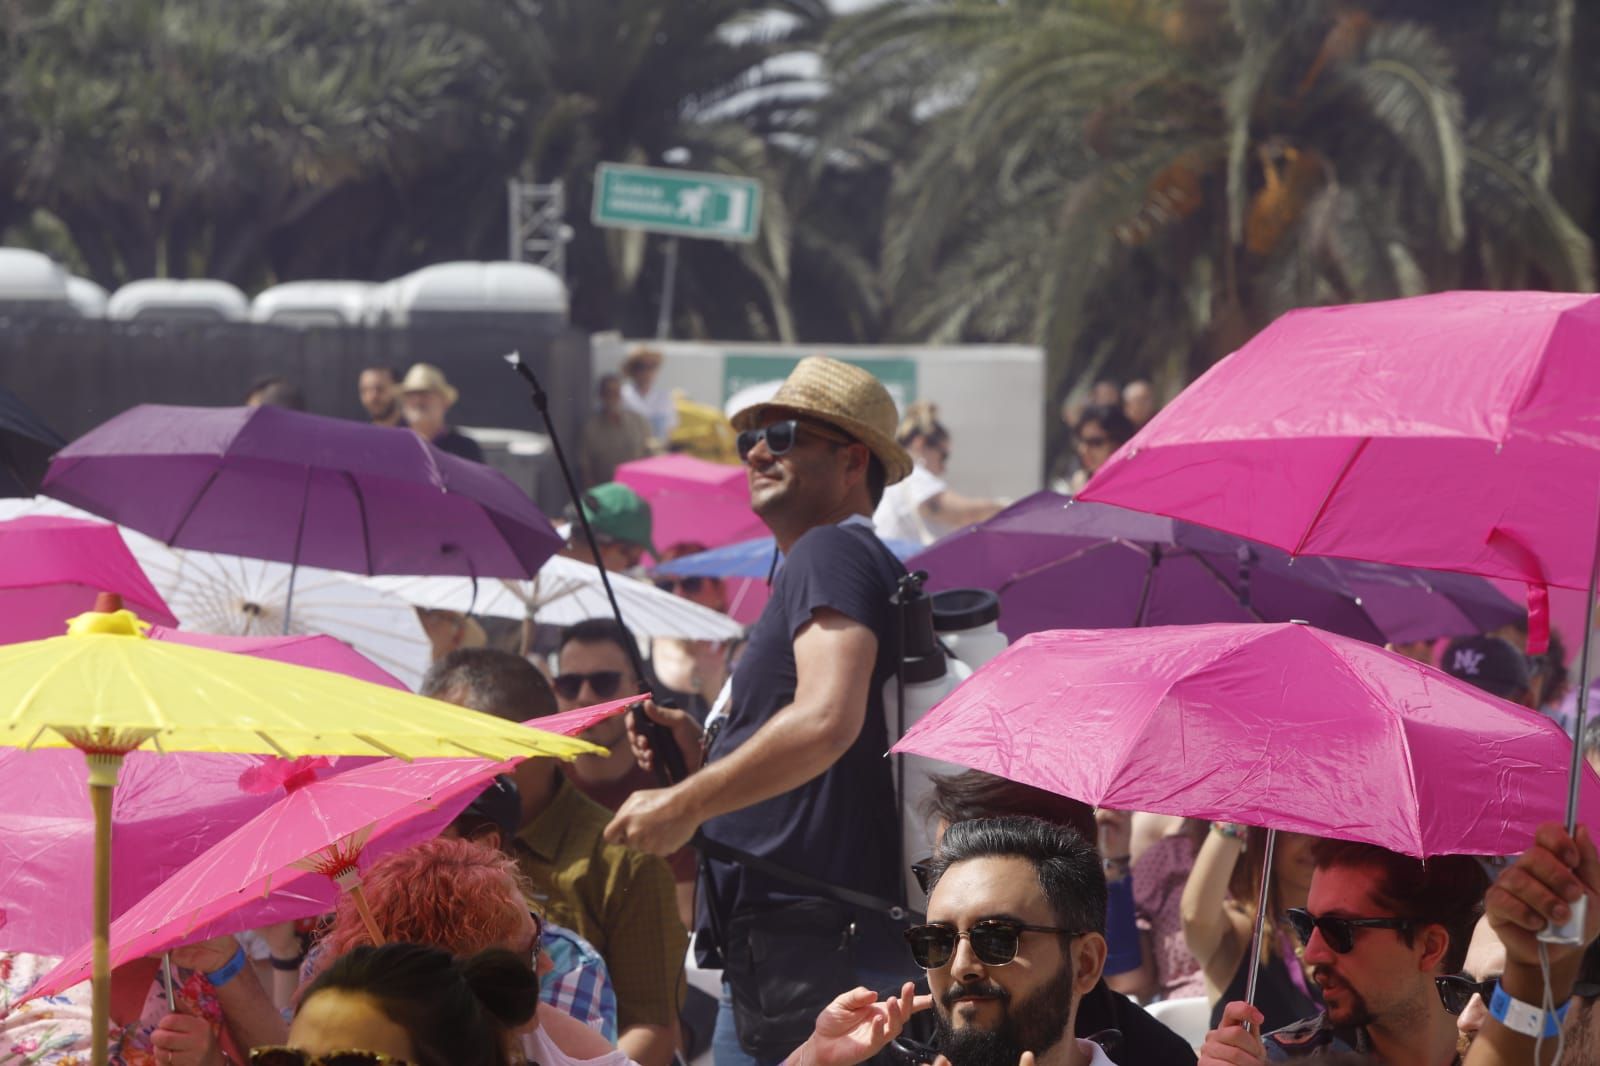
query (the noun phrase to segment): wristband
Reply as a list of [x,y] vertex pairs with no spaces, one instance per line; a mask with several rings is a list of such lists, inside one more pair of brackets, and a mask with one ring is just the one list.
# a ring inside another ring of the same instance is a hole
[[1543,1009],[1513,997],[1497,982],[1489,1007],[1490,1015],[1512,1031],[1531,1037],[1553,1038],[1558,1036],[1571,1000],[1548,1014]]
[[298,972],[307,954],[302,951],[299,955],[289,958],[281,958],[274,955],[269,957],[270,965],[274,970],[286,972]]
[[1237,824],[1217,821],[1211,823],[1210,830],[1218,835],[1228,839],[1237,841],[1242,844],[1247,843],[1248,828]]
[[203,974],[214,988],[221,988],[236,976],[245,966],[247,962],[247,957],[243,947],[239,946],[233,956],[219,969]]

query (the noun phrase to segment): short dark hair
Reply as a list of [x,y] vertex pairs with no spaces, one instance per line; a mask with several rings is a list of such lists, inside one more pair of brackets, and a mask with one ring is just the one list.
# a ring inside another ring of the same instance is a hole
[[606,388],[610,385],[614,384],[620,386],[622,382],[622,375],[614,372],[610,372],[601,375],[596,383],[596,395],[603,394]]
[[1021,858],[1033,863],[1042,889],[1061,928],[1079,932],[1105,933],[1107,888],[1101,860],[1094,847],[1073,829],[1030,816],[1004,816],[955,822],[948,827],[930,866],[928,883],[930,897],[944,873],[956,863],[985,858]]
[[1091,405],[1083,410],[1079,418],[1075,434],[1085,425],[1092,422],[1099,425],[1113,445],[1119,447],[1132,438],[1136,431],[1132,423],[1120,407],[1111,405]]
[[259,406],[273,406],[303,411],[305,407],[304,398],[300,389],[284,377],[275,375],[257,379],[252,384],[246,396],[246,404],[253,402]]
[[923,802],[923,813],[929,817],[941,819],[950,825],[976,819],[1015,815],[1036,817],[1053,824],[1071,828],[1087,841],[1098,835],[1092,806],[1072,798],[977,770],[969,770],[959,773],[931,776],[932,790]]
[[[609,643],[620,650],[634,669],[642,662],[637,641],[632,632],[612,618],[596,617],[583,620],[567,627],[561,631],[558,646],[558,655],[569,643]],[[638,678],[641,682],[649,683],[650,678]]]
[[389,377],[391,381],[398,383],[401,376],[394,367],[386,364],[370,364],[363,367],[360,373],[376,372],[381,373]]
[[485,648],[463,648],[452,652],[435,662],[424,677],[420,691],[422,695],[437,698],[450,697],[450,702],[513,722],[542,717],[555,713],[558,709],[554,693],[549,683],[536,667],[522,657],[500,650]]
[[391,1022],[405,1030],[415,1051],[418,1066],[508,1066],[508,1035],[532,1019],[539,1003],[539,980],[526,960],[509,951],[495,948],[458,960],[438,947],[398,942],[380,947],[360,946],[339,957],[311,983],[300,1000],[300,1007],[325,989],[358,992],[372,999]]
[[[1482,914],[1488,878],[1478,860],[1468,855],[1443,855],[1421,860],[1370,844],[1324,838],[1313,845],[1313,856],[1318,870],[1336,867],[1365,867],[1379,874],[1372,895],[1374,901],[1397,917],[1410,919],[1417,924],[1441,924],[1448,934],[1449,945],[1441,964],[1441,973],[1454,974],[1462,970],[1477,921]],[[1406,945],[1414,944],[1415,928],[1399,931]]]

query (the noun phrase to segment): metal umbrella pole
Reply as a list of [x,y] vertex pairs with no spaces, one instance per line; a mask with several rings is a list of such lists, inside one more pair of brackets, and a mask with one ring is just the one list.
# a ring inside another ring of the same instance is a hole
[[1245,1001],[1253,1007],[1261,968],[1261,954],[1273,872],[1273,863],[1276,839],[1276,829],[1268,827],[1262,860],[1263,867],[1250,946],[1249,965]]

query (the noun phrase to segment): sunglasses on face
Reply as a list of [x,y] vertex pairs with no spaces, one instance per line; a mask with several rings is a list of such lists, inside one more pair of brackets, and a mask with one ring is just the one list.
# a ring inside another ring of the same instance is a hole
[[376,1052],[361,1050],[336,1051],[320,1056],[314,1056],[300,1049],[289,1047],[257,1047],[250,1052],[250,1066],[412,1066],[406,1061]]
[[681,588],[683,592],[689,595],[697,595],[705,586],[707,579],[697,576],[678,578],[666,576],[654,578],[654,583],[658,589],[668,592],[674,592]]
[[1102,436],[1085,436],[1079,438],[1079,442],[1080,446],[1088,448],[1102,448],[1108,446],[1110,442],[1109,438]]
[[1435,978],[1436,987],[1444,1008],[1452,1015],[1460,1015],[1469,1005],[1474,995],[1481,996],[1486,1003],[1492,998],[1499,977],[1491,977],[1480,981],[1464,974],[1439,976]]
[[1002,966],[1011,962],[1017,957],[1022,933],[1028,932],[1045,933],[1069,937],[1080,936],[1080,932],[1066,929],[1025,924],[1007,919],[989,919],[974,924],[971,929],[963,932],[944,924],[930,924],[911,927],[904,934],[916,964],[926,970],[938,969],[948,964],[953,957],[959,940],[968,939],[975,957],[986,966]]
[[770,454],[775,457],[782,456],[794,448],[802,430],[817,438],[837,444],[850,444],[855,442],[842,434],[831,432],[810,423],[804,423],[797,419],[789,419],[756,429],[742,431],[736,438],[737,451],[741,461],[745,461],[756,445],[764,441]]
[[1338,954],[1346,954],[1353,950],[1355,930],[1361,928],[1373,928],[1397,930],[1407,930],[1415,924],[1412,920],[1394,917],[1372,918],[1348,918],[1328,915],[1314,916],[1307,910],[1300,908],[1291,908],[1286,911],[1287,920],[1302,943],[1307,946],[1314,931],[1320,931],[1328,947]]
[[563,673],[554,678],[552,685],[561,698],[569,700],[577,699],[586,682],[598,699],[605,700],[614,697],[621,686],[622,674],[617,671],[599,671],[588,673]]

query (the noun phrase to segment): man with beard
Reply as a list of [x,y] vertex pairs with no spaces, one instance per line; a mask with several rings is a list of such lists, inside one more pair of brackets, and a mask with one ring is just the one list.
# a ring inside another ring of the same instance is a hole
[[1240,1001],[1228,1005],[1220,1027],[1208,1035],[1200,1058],[1201,1065],[1235,1064],[1280,1060],[1348,1051],[1371,1055],[1392,1066],[1451,1066],[1462,1052],[1455,1017],[1447,1010],[1434,978],[1461,971],[1488,883],[1477,860],[1464,856],[1441,856],[1422,861],[1367,844],[1324,839],[1315,848],[1316,865],[1305,909],[1289,909],[1287,916],[1303,947],[1302,958],[1322,992],[1326,1012],[1267,1034],[1264,1043],[1244,1030],[1241,1023],[1260,1024],[1260,1013]]
[[1026,1051],[1039,1066],[1111,1066],[1100,1046],[1073,1036],[1078,1000],[1098,984],[1107,951],[1104,935],[1106,888],[1102,866],[1095,849],[1072,830],[1031,817],[1012,816],[958,822],[949,827],[929,868],[928,923],[906,931],[914,962],[926,970],[936,1012],[939,1049],[952,1066],[1016,1066]]

